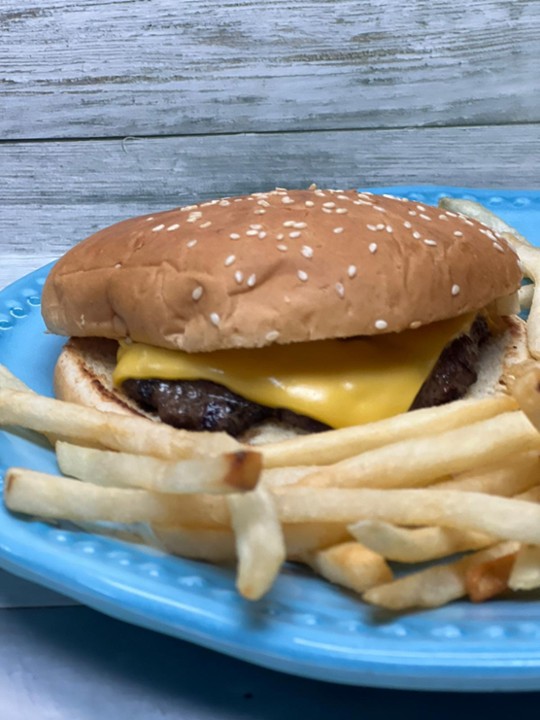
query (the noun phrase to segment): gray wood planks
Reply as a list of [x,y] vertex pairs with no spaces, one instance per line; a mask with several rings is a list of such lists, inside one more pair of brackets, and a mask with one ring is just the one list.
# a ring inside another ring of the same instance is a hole
[[396,0],[245,0],[241,2],[212,0],[102,0],[90,3],[71,0],[2,0],[0,11],[0,137],[12,139],[208,133],[390,127],[421,125],[471,125],[540,121],[540,2],[533,0],[416,0],[412,4]]
[[393,184],[451,184],[475,187],[512,188],[539,187],[540,133],[535,125],[464,128],[288,133],[119,140],[12,143],[0,144],[0,163],[3,178],[0,193],[1,236],[0,255],[56,255],[95,230],[123,218],[207,198],[263,190],[279,185],[302,188],[314,181],[321,186],[346,187]]

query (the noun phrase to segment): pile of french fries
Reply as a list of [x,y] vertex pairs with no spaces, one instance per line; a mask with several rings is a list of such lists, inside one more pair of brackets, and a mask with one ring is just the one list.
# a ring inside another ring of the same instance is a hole
[[[304,436],[256,448],[245,446],[225,434],[182,431],[144,418],[106,413],[37,395],[0,365],[0,426],[16,426],[44,434],[54,446],[61,476],[14,468],[7,470],[4,482],[4,501],[9,510],[38,518],[70,521],[83,527],[150,544],[172,554],[218,563],[236,563],[237,589],[246,599],[257,600],[269,590],[285,561],[304,563],[329,581],[356,592],[368,603],[396,611],[436,607],[466,596],[476,603],[502,594],[540,588],[540,364],[533,360],[517,367],[509,393],[420,410],[370,424]],[[540,331],[529,332],[532,358],[540,358]],[[528,268],[539,268],[537,251],[524,244]],[[529,326],[540,327],[533,292]],[[452,201],[451,208],[472,215],[471,207],[458,206]],[[426,570],[415,565],[431,561]]]

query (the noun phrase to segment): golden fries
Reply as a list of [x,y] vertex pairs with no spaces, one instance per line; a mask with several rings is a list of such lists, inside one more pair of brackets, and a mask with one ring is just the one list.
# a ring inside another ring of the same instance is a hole
[[344,542],[324,550],[305,554],[301,559],[323,577],[331,582],[361,593],[374,586],[391,581],[392,573],[385,560],[382,556],[364,547],[359,542]]
[[490,559],[478,564],[474,564],[468,567],[465,573],[465,586],[466,592],[472,602],[481,602],[501,594],[507,590],[510,575],[517,555],[517,551],[496,558]]
[[199,458],[173,462],[151,457],[95,449],[77,446],[62,442],[58,442],[56,447],[57,457],[60,469],[66,475],[99,485],[118,487],[142,488],[153,492],[170,493],[223,493],[250,490],[256,486],[261,467],[261,459],[258,453],[243,450],[214,457]]
[[324,468],[302,479],[299,484],[315,487],[368,487],[391,488],[410,486],[425,486],[446,475],[460,472],[502,460],[512,454],[525,452],[529,450],[540,450],[540,435],[520,411],[505,413],[470,425],[433,436],[421,437],[390,444]]
[[437,434],[477,422],[516,408],[516,403],[508,396],[501,395],[483,399],[462,400],[440,407],[422,409],[365,425],[303,436],[258,448],[263,455],[263,463],[266,468],[285,466],[304,465],[307,458],[312,465],[329,465],[370,450],[411,438]]
[[236,538],[236,546],[238,558],[237,587],[241,595],[252,600],[259,599],[270,588],[286,557],[285,543],[273,498],[269,491],[261,487],[247,494],[227,496],[227,501]]
[[512,567],[510,575],[508,579],[508,587],[513,590],[532,590],[540,587],[540,547],[526,545],[521,547],[517,554],[515,561]]
[[51,433],[65,440],[73,440],[135,454],[145,454],[166,459],[185,459],[199,455],[211,455],[240,449],[239,444],[230,437],[222,433],[195,433],[178,430],[164,424],[159,424],[143,418],[99,411],[74,404],[8,389],[0,389],[0,425],[16,425],[39,432]]

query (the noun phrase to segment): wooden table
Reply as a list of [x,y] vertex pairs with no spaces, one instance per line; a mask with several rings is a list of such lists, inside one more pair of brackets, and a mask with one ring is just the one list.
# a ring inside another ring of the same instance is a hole
[[[403,183],[444,184],[497,188],[540,187],[540,2],[533,0],[414,0],[266,0],[235,2],[211,0],[39,0],[3,0],[0,7],[0,287],[55,257],[98,228],[128,216],[221,195],[309,185],[350,187]],[[4,720],[77,718],[201,718],[348,717],[355,711],[370,719],[396,714],[439,719],[482,713],[494,719],[537,709],[538,695],[495,697],[399,693],[334,686],[278,675],[104,617],[5,575],[0,575],[0,718]]]

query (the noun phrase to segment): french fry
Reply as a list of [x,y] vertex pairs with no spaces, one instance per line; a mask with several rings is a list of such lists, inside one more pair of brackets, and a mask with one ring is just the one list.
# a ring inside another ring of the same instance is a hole
[[421,409],[369,424],[303,436],[258,448],[263,453],[263,463],[265,468],[285,466],[304,465],[307,458],[312,465],[329,465],[363,452],[406,439],[440,433],[493,417],[503,412],[515,409],[516,405],[511,397],[504,395],[481,399],[461,400],[441,407]]
[[529,284],[521,286],[518,292],[518,295],[520,310],[529,310],[531,307],[534,295],[535,285],[533,284]]
[[218,563],[230,563],[236,560],[235,536],[229,528],[207,528],[185,527],[178,525],[171,527],[153,525],[152,529],[155,537],[165,552],[192,559]]
[[505,498],[478,493],[427,489],[405,489],[393,490],[320,488],[315,491],[310,487],[275,488],[276,502],[280,518],[287,522],[300,522],[327,521],[351,524],[365,518],[384,520],[393,523],[409,526],[439,525],[489,534],[495,538],[513,540],[533,544],[540,544],[540,507],[533,500],[540,496],[540,488],[528,491],[526,499]]
[[418,563],[441,558],[462,551],[478,549],[492,545],[496,541],[492,536],[481,533],[453,528],[431,526],[418,528],[404,528],[384,521],[367,519],[348,526],[349,532],[362,544],[389,560],[404,563]]
[[351,539],[344,523],[318,522],[312,523],[283,523],[282,528],[288,560],[299,560],[307,553],[325,549]]
[[73,445],[58,441],[56,449],[59,466],[64,474],[95,484],[107,486],[141,488],[154,492],[171,493],[226,493],[252,489],[256,486],[261,467],[261,458],[257,452],[242,451],[217,456],[178,461],[167,461],[151,457],[101,450]]
[[425,486],[446,475],[480,467],[489,463],[499,462],[510,455],[531,450],[540,450],[540,435],[521,412],[507,412],[492,418],[433,436],[424,436],[398,442],[370,451],[321,469],[301,479],[298,484],[313,487],[368,487],[391,488],[412,486],[417,487]]
[[540,546],[525,545],[520,548],[512,568],[508,582],[509,588],[515,591],[532,590],[540,587]]
[[450,563],[435,566],[412,574],[389,583],[372,588],[362,595],[366,602],[394,611],[400,611],[418,608],[432,608],[441,606],[466,595],[466,572],[474,565],[516,552],[519,547],[519,543],[513,542],[504,542]]
[[242,447],[229,436],[223,433],[198,433],[180,430],[142,418],[106,412],[29,393],[0,388],[0,425],[16,425],[43,433],[51,433],[59,438],[87,444],[103,446],[107,448],[137,454],[146,454],[166,459],[186,459],[199,455],[211,455],[238,450]]
[[512,393],[519,404],[522,410],[533,425],[540,433],[540,364],[535,363],[526,365],[521,372],[517,369],[515,378],[511,388]]
[[307,553],[300,559],[323,577],[333,583],[361,593],[369,588],[392,580],[392,573],[383,557],[362,546],[360,543],[351,541],[335,545],[326,549],[311,553]]
[[434,489],[447,490],[458,490],[498,495],[509,497],[525,491],[536,484],[540,484],[540,457],[538,451],[531,451],[504,459],[503,464],[492,464],[470,471],[463,472],[447,480],[438,482],[430,487]]
[[33,393],[33,391],[22,381],[8,370],[8,368],[0,364],[0,389],[8,389],[23,392]]
[[500,236],[509,244],[518,255],[524,274],[534,281],[534,285],[527,328],[527,339],[529,351],[534,358],[540,359],[540,294],[535,291],[540,282],[540,250],[532,246],[523,235],[519,233],[500,218],[479,204],[471,201],[446,198],[442,198],[439,203],[441,207],[455,211],[478,220]]
[[470,565],[465,572],[465,585],[466,593],[472,602],[482,602],[494,597],[508,590],[508,584],[510,575],[517,555],[517,551],[496,558],[490,559],[480,563]]
[[237,589],[243,597],[256,601],[270,589],[286,557],[285,544],[273,497],[269,491],[263,488],[259,488],[243,495],[231,495],[226,498],[236,539],[236,547],[238,559],[237,578]]
[[6,474],[4,486],[4,503],[11,510],[41,517],[85,522],[102,521],[118,523],[148,522],[167,526],[182,525],[213,528],[230,526],[230,517],[223,497],[219,495],[166,495],[154,493],[145,490],[103,487],[58,476],[12,467]]

